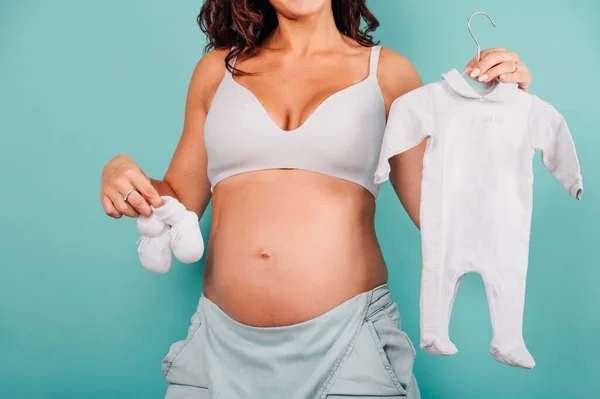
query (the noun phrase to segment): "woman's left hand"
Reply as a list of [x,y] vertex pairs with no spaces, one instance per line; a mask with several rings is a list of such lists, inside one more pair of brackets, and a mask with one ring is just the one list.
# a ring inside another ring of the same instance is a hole
[[504,48],[494,48],[481,51],[480,56],[480,62],[477,64],[477,55],[466,65],[465,70],[472,70],[469,74],[471,78],[476,79],[481,82],[489,82],[494,79],[498,79],[503,82],[512,82],[517,83],[520,89],[527,91],[531,83],[532,76],[527,67],[520,59],[519,55]]

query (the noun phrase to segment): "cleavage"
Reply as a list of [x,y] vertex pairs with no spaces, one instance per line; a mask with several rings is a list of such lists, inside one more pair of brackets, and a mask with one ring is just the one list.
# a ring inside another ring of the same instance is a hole
[[[234,78],[234,82],[245,90],[257,103],[262,109],[272,124],[281,131],[290,132],[298,130],[306,124],[331,101],[363,83],[368,78],[368,72],[359,76],[351,76],[358,74],[349,72],[343,77],[339,77],[340,74],[330,69],[329,74],[317,74],[313,73],[309,75],[300,71],[278,72],[272,72],[250,76],[240,76]],[[295,79],[290,78],[295,75]]]

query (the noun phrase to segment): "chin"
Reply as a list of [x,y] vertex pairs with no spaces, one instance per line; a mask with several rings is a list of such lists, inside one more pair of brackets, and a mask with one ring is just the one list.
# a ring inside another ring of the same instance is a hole
[[296,19],[309,16],[318,13],[326,7],[331,6],[331,0],[270,0],[270,2],[277,11],[279,13],[287,18]]

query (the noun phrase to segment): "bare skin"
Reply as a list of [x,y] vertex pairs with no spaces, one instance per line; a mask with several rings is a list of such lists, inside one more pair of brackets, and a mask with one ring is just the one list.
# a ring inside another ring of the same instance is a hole
[[[230,177],[217,184],[211,198],[210,183],[207,177],[207,157],[203,142],[203,125],[213,97],[225,73],[224,61],[227,51],[217,50],[208,53],[197,64],[189,85],[183,133],[169,167],[162,181],[148,178],[134,161],[123,154],[114,158],[105,166],[102,177],[101,200],[106,213],[114,218],[151,214],[150,205],[161,206],[160,195],[169,195],[177,198],[189,209],[201,216],[212,198],[212,222],[204,270],[204,294],[229,315],[241,323],[257,326],[289,325],[314,318],[350,298],[387,281],[387,271],[374,229],[375,200],[369,192],[357,184],[308,171],[276,169],[246,173]],[[235,77],[236,81],[250,90],[260,101],[274,123],[286,134],[302,125],[327,97],[366,78],[369,72],[369,49],[361,46],[341,34],[335,27],[330,0],[314,0],[309,4],[292,0],[271,0],[279,16],[279,27],[253,58],[238,61],[236,68],[257,74]],[[392,158],[390,180],[400,200],[414,223],[419,226],[420,181],[425,142],[411,150]],[[377,77],[388,110],[394,99],[422,85],[416,70],[404,56],[382,47]],[[138,188],[125,203],[119,197],[132,186]]]

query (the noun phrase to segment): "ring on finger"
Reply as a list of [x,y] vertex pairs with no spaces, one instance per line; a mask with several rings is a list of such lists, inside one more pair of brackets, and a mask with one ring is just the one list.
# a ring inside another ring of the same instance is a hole
[[517,61],[512,61],[514,65],[514,70],[510,73],[514,73],[518,71],[519,70],[519,66]]
[[128,190],[128,191],[123,194],[122,198],[124,202],[127,202],[127,200],[129,196],[132,192],[136,191],[135,187],[133,187]]

